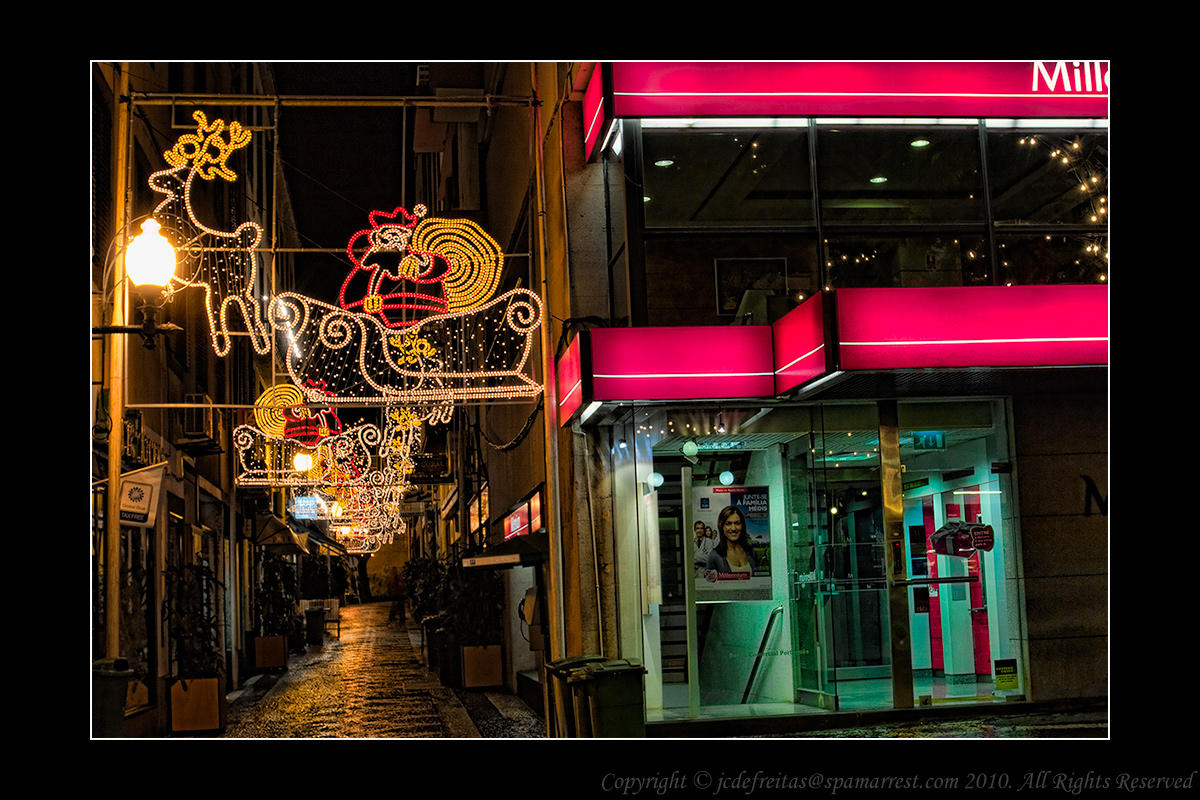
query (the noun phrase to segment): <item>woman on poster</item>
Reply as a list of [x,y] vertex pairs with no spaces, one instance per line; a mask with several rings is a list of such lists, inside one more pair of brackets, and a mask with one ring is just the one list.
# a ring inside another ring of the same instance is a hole
[[745,573],[751,576],[758,565],[749,541],[745,516],[739,507],[729,505],[719,513],[718,521],[719,542],[708,555],[706,570],[714,571],[719,575],[723,573]]

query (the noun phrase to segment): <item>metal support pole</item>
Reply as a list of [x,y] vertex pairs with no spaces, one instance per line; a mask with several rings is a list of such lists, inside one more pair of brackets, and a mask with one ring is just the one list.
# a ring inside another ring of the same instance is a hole
[[[546,496],[549,506],[550,584],[547,591],[551,615],[550,636],[551,659],[557,660],[566,656],[566,649],[561,510],[558,482],[559,467],[556,388],[554,384],[554,354],[550,330],[551,311],[547,275],[547,253],[541,116],[535,104],[531,116],[533,142],[535,149],[533,155],[534,179],[532,194],[535,216],[536,243],[533,251],[539,267],[544,318],[541,326],[540,339],[544,398],[543,409],[546,461]],[[531,96],[537,96],[537,65],[530,62]]]
[[887,573],[893,708],[911,708],[913,704],[912,661],[908,593],[903,520],[903,507],[897,402],[893,400],[880,400],[878,406],[882,497]]
[[[105,526],[104,570],[106,657],[113,658],[119,657],[120,583],[120,522],[121,464],[123,445],[124,389],[126,362],[126,336],[112,332],[109,336],[107,356],[109,392],[108,410],[111,426],[108,438],[108,451]],[[117,66],[119,72],[115,101],[116,156],[114,198],[114,231],[121,239],[115,262],[112,326],[125,325],[127,297],[125,277],[125,255],[128,243],[127,197],[131,116],[128,99],[129,89],[128,64],[122,63]]]

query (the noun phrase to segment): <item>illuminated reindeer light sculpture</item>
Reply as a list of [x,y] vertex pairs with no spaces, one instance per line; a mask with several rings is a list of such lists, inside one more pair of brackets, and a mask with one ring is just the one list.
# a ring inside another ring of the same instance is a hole
[[175,277],[167,290],[168,296],[187,287],[203,287],[213,346],[218,357],[228,355],[232,343],[229,314],[231,307],[240,311],[255,351],[263,355],[270,351],[270,340],[254,296],[256,257],[253,251],[262,239],[262,227],[252,222],[241,223],[233,232],[219,231],[204,225],[193,210],[192,195],[196,178],[211,181],[217,178],[232,182],[238,177],[226,164],[231,153],[248,145],[252,135],[237,122],[226,123],[219,119],[209,122],[203,111],[193,112],[197,132],[183,135],[164,158],[172,167],[152,174],[149,179],[150,188],[166,197],[153,211],[165,235],[176,249],[184,277]]

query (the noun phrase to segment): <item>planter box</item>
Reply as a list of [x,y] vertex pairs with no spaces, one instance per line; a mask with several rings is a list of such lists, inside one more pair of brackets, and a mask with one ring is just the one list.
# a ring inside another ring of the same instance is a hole
[[288,656],[287,639],[286,635],[255,636],[254,645],[255,668],[259,670],[278,668],[286,668]]
[[481,646],[461,646],[462,681],[464,688],[499,687],[503,685],[503,661],[500,644]]
[[224,679],[219,677],[177,680],[170,686],[170,707],[172,732],[223,731],[225,723],[225,710]]

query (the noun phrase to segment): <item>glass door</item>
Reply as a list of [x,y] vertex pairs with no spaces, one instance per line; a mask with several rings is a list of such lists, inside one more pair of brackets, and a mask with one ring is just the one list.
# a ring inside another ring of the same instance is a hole
[[1003,409],[999,402],[971,402],[952,407],[942,404],[908,407],[909,419],[921,425],[905,427],[905,406],[901,406],[900,448],[902,465],[903,503],[909,573],[909,622],[912,647],[913,693],[918,703],[985,702],[1020,692],[1016,555],[1012,539],[1009,471]]
[[889,622],[877,427],[872,407],[815,409],[813,431],[789,445],[792,578],[795,653],[794,670],[797,702],[826,709],[886,707],[891,703]]

